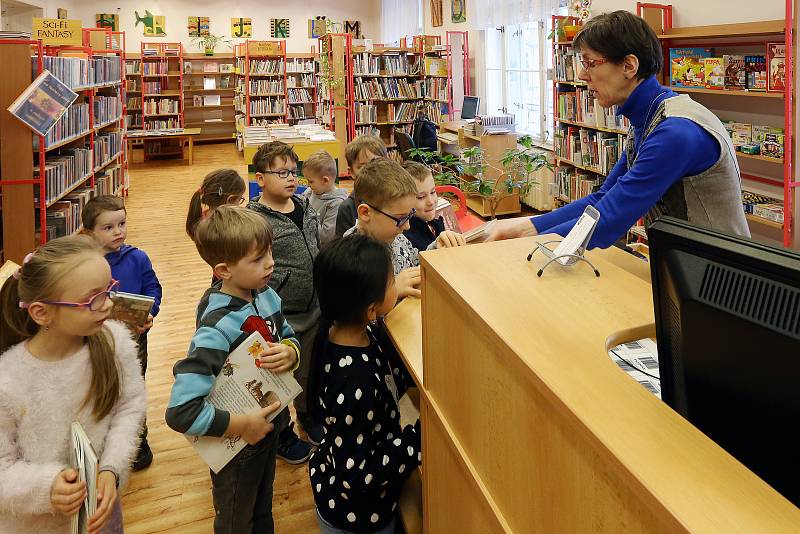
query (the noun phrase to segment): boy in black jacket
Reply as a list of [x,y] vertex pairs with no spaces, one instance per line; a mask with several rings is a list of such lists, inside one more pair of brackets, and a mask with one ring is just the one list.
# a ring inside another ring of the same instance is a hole
[[[272,228],[274,239],[272,249],[275,266],[269,285],[281,296],[283,315],[294,330],[304,352],[300,359],[300,367],[294,375],[304,390],[294,401],[298,420],[303,427],[312,445],[318,445],[322,439],[322,427],[315,427],[309,422],[306,395],[310,356],[320,317],[320,311],[313,283],[313,261],[318,252],[318,217],[307,200],[295,194],[297,187],[297,165],[299,158],[290,146],[279,140],[262,145],[253,158],[257,181],[262,190],[261,197],[248,203],[248,208],[264,216]],[[280,435],[277,456],[289,463],[298,464],[307,461],[311,453],[311,446],[296,436],[291,423]]]

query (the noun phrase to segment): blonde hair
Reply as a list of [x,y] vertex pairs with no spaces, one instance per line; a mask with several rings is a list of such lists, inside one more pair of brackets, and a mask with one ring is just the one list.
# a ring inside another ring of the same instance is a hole
[[424,165],[420,163],[408,160],[402,162],[401,166],[418,182],[423,182],[429,175],[433,175],[431,169]]
[[417,188],[410,174],[397,163],[387,159],[377,159],[370,162],[360,170],[358,180],[354,186],[354,195],[357,203],[367,203],[379,207],[406,196],[417,194]]
[[212,268],[220,263],[235,264],[243,258],[252,252],[254,244],[258,247],[258,251],[264,253],[272,248],[273,233],[269,224],[264,217],[248,209],[227,205],[223,205],[214,210],[209,217],[198,223],[195,234],[195,240],[199,254]]
[[319,150],[310,155],[308,159],[303,162],[302,169],[303,173],[312,172],[322,176],[327,176],[335,180],[337,176],[337,167],[334,159],[326,150]]
[[362,151],[366,150],[376,156],[388,158],[388,152],[386,147],[382,140],[378,137],[369,135],[362,135],[355,138],[346,145],[345,150],[345,157],[348,164],[351,168],[358,158]]
[[[32,303],[47,300],[60,300],[59,290],[66,276],[77,269],[85,261],[94,257],[103,258],[101,249],[88,236],[68,236],[52,240],[38,248],[22,266],[19,278],[9,277],[0,290],[0,354],[12,346],[33,337],[39,332],[40,327],[31,317],[27,310],[19,307],[20,302]],[[92,413],[98,422],[111,412],[120,397],[120,379],[115,354],[115,345],[110,331],[104,326],[96,333],[86,338],[89,351],[92,374],[90,386],[82,407],[92,404]]]

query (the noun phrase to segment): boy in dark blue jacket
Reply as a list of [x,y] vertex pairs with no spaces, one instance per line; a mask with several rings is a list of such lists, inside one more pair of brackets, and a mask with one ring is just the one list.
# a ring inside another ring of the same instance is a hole
[[[138,337],[139,357],[144,378],[147,366],[147,333],[153,325],[153,319],[159,312],[162,295],[162,288],[154,271],[150,259],[144,251],[125,243],[127,233],[126,220],[127,215],[123,198],[111,195],[103,195],[90,200],[83,209],[81,217],[85,233],[89,234],[104,249],[106,258],[111,268],[113,278],[119,282],[118,290],[123,292],[153,297],[155,300],[146,324],[133,328]],[[152,452],[147,441],[147,427],[145,421],[140,432],[141,441],[137,456],[133,464],[133,470],[137,471],[148,467],[152,461]]]

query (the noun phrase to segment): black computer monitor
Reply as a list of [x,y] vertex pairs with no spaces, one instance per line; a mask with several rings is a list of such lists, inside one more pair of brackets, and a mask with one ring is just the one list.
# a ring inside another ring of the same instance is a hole
[[464,97],[461,113],[461,119],[474,119],[477,114],[479,109],[480,97],[468,95]]
[[800,440],[797,428],[800,417],[800,254],[787,250],[697,227],[676,219],[666,217],[656,221],[648,229],[662,399],[675,410],[793,503],[800,506]]

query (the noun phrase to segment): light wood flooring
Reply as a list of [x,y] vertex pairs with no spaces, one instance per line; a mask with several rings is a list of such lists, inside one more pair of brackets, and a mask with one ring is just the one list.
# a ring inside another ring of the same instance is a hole
[[[157,160],[135,164],[131,169],[130,195],[127,200],[129,232],[127,242],[148,252],[164,290],[161,311],[149,336],[149,363],[147,378],[149,442],[154,452],[154,463],[146,470],[133,474],[123,497],[126,534],[175,533],[211,533],[214,514],[208,468],[183,437],[165,426],[164,414],[173,381],[172,368],[174,362],[185,355],[194,327],[196,303],[210,282],[210,269],[199,257],[193,244],[183,230],[190,196],[199,186],[206,173],[217,168],[235,168],[246,178],[246,164],[233,143],[194,146],[194,166],[175,160]],[[273,513],[277,533],[319,533],[306,464],[294,467],[278,460],[273,499]]]

